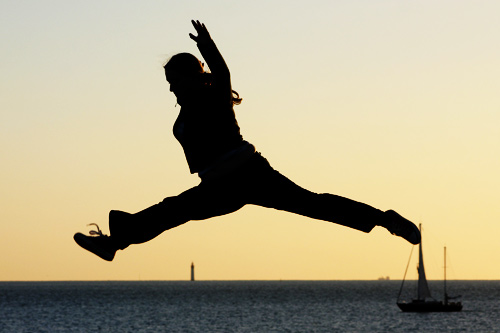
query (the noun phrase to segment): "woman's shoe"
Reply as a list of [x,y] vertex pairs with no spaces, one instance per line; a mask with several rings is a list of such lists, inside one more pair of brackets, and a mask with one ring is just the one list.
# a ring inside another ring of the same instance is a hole
[[394,235],[399,236],[405,239],[412,244],[416,245],[420,243],[421,239],[421,235],[419,230],[415,224],[400,215],[393,210],[389,210],[384,213],[385,217],[384,225],[389,232]]
[[77,233],[74,235],[74,239],[77,244],[83,248],[93,253],[103,259],[108,261],[112,261],[115,255],[117,248],[113,243],[110,236],[104,235],[96,224],[88,224],[90,225],[95,225],[98,229],[97,231],[93,230],[90,231],[90,236],[85,235],[81,233]]

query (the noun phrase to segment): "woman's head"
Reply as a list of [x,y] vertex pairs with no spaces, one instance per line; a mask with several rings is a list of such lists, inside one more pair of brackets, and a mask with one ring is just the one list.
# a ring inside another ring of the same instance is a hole
[[189,53],[180,53],[171,57],[169,61],[164,66],[166,76],[168,81],[168,74],[174,72],[184,75],[191,76],[199,74],[204,72],[203,64],[193,55]]
[[177,102],[181,105],[186,101],[190,93],[204,85],[203,78],[204,69],[202,63],[193,55],[189,53],[180,53],[171,57],[164,67],[166,78],[170,85],[170,90],[174,93],[177,98]]
[[[210,73],[205,72],[203,64],[193,55],[189,53],[180,53],[171,57],[169,61],[164,66],[166,78],[170,85],[170,91],[173,92],[177,99],[177,103],[181,105],[189,101],[193,94],[198,94],[204,87],[210,87],[212,79]],[[232,92],[233,96],[232,101],[233,105],[240,104],[242,100],[237,92],[233,90]]]

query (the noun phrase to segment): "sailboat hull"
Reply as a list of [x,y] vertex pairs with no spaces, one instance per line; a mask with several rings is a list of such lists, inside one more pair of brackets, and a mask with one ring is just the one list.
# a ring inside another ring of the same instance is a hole
[[462,306],[461,302],[452,302],[444,303],[440,301],[422,301],[414,300],[408,303],[404,302],[398,302],[397,304],[400,309],[404,312],[457,312],[462,310]]

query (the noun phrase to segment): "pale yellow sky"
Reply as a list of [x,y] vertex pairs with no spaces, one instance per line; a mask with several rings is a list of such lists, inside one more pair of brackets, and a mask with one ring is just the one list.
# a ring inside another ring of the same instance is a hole
[[146,244],[133,246],[118,254],[111,264],[80,249],[71,238],[75,232],[88,232],[87,223],[97,223],[108,233],[107,214],[112,209],[135,212],[198,184],[197,177],[190,174],[180,146],[171,133],[178,109],[163,76],[162,63],[175,53],[185,51],[200,55],[189,37],[192,18],[205,22],[231,70],[233,86],[245,100],[235,109],[243,134],[275,167],[298,184],[313,191],[335,193],[385,210],[394,209],[424,227],[426,266],[429,279],[442,278],[442,247],[448,246],[450,279],[500,279],[500,228],[500,96],[500,24],[497,18],[500,7],[498,1],[310,1],[306,2],[264,1],[241,2],[227,1],[121,1],[89,1],[77,3],[58,0],[49,2],[8,0],[0,3],[0,39],[4,47],[0,57],[0,195],[2,232],[0,236],[0,280],[187,280],[192,260],[199,280],[264,279],[375,279],[381,276],[402,279],[412,245],[378,227],[370,235],[329,223],[250,205],[231,215],[183,225]]

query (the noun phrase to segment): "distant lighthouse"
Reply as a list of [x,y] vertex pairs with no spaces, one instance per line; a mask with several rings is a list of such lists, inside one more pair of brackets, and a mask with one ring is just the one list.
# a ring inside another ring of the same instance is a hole
[[195,281],[194,268],[194,264],[192,261],[191,268],[191,281]]

